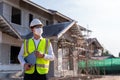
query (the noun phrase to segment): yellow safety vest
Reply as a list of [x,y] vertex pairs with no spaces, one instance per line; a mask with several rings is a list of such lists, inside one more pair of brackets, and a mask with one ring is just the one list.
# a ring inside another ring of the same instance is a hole
[[[44,54],[45,53],[46,43],[46,39],[45,38],[41,39],[36,49],[35,43],[33,39],[25,40],[24,41],[24,55],[22,56],[26,57],[27,56],[36,50],[39,51]],[[36,68],[38,73],[41,74],[47,74],[49,70],[49,65],[50,61],[43,58],[37,58],[36,61]],[[30,70],[25,71],[25,73],[29,74],[33,74],[35,70],[35,66],[32,66]],[[49,39],[48,41],[48,47],[46,48],[48,48],[50,43]],[[47,49],[47,53],[48,53],[48,49]]]

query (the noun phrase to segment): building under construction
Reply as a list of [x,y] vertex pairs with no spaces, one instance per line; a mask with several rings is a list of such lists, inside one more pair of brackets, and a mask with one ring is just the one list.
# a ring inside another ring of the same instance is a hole
[[[76,21],[58,12],[58,11],[46,9],[41,6],[34,3],[29,0],[0,0],[0,72],[7,71],[21,71],[22,69],[17,59],[18,54],[23,40],[32,37],[31,31],[29,29],[29,25],[30,21],[34,18],[36,18],[40,19],[45,26],[44,29],[43,37],[48,38],[50,39],[53,46],[55,57],[55,58],[54,62],[51,62],[50,67],[50,72],[48,76],[54,77],[54,76],[58,77],[67,76],[78,76],[79,71],[80,72],[78,68],[78,63],[81,59],[84,60],[88,61],[92,56],[101,54],[103,50],[103,48],[97,40],[96,38],[91,39],[90,40],[88,36],[91,31],[79,25],[78,25]],[[86,34],[83,33],[85,32]]]

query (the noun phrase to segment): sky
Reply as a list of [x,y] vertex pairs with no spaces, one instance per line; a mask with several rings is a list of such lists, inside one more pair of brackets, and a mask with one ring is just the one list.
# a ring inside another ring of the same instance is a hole
[[78,24],[84,27],[90,29],[88,30],[92,30],[92,33],[90,35],[91,38],[97,38],[97,39],[103,47],[109,51],[112,54],[117,57],[119,52],[120,52],[120,35],[119,37],[120,31],[120,0],[30,0],[32,1],[46,8],[46,9],[50,9],[55,10],[79,22],[78,23]]

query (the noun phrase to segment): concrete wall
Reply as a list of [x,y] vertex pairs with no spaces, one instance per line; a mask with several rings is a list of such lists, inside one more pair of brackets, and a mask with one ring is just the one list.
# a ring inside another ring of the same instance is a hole
[[[0,45],[2,42],[2,32],[0,30]],[[1,52],[2,52],[1,46],[0,48],[0,57],[2,56]],[[0,59],[0,64],[3,64],[1,62],[1,57]]]
[[1,44],[0,42],[0,64],[2,64],[2,58],[1,60],[2,55],[2,51]]
[[11,64],[7,65],[3,64],[4,65],[0,65],[0,71],[11,71],[18,70],[16,71],[21,70],[22,70],[22,67],[20,65],[16,64]]
[[0,64],[9,64],[9,61],[10,59],[9,60],[10,56],[9,58],[10,52],[10,45],[2,43],[0,43]]
[[26,10],[22,9],[22,27],[28,27],[29,25],[29,15],[31,13]]
[[[29,14],[32,14],[33,16],[33,18],[39,18],[44,25],[46,25],[46,20],[50,22],[50,20],[41,16],[40,14],[35,13],[30,10],[25,9],[20,7],[19,4],[14,3],[16,4],[13,3],[15,2],[12,3],[8,1],[8,3],[6,0],[4,4],[3,2],[3,15],[12,25],[13,26],[24,27],[28,27],[29,25]],[[22,25],[15,24],[11,22],[11,18],[12,6],[17,8],[21,10],[21,21],[22,19],[21,24]]]
[[22,43],[23,42],[18,39],[12,37],[6,34],[2,33],[2,43],[11,45],[16,46],[21,46]]
[[2,43],[2,32],[0,30],[0,43]]
[[3,4],[4,3],[0,2],[0,15],[4,14],[3,13]]
[[10,18],[11,14],[11,7],[5,3],[3,3],[3,15],[10,23],[11,20],[11,16]]
[[0,33],[0,64],[10,64],[10,54],[11,50],[10,52],[11,46],[19,46],[20,47],[22,43],[21,41],[10,36],[1,32]]

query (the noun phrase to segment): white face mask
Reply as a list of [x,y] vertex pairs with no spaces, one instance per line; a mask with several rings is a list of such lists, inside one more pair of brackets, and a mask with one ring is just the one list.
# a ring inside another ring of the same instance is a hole
[[35,34],[40,35],[43,33],[43,29],[41,28],[35,28]]

